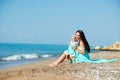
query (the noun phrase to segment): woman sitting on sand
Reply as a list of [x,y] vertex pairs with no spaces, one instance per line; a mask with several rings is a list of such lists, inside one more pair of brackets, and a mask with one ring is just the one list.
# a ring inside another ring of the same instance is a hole
[[[85,37],[84,32],[82,30],[78,30],[78,32],[77,30],[75,36],[76,34],[76,39],[79,41],[78,44],[77,50],[75,47],[71,48],[73,51],[75,55],[75,59],[74,60],[76,63],[85,62],[99,63],[108,62],[115,62],[116,60],[117,59],[107,60],[105,59],[91,60],[89,55],[90,51],[89,43],[88,43],[86,38]],[[60,57],[60,58],[56,60],[56,61],[49,65],[51,67],[57,66],[58,65],[65,60],[68,55],[69,53],[70,55],[69,51],[64,51],[64,52]],[[72,60],[72,57],[69,57],[70,60]]]

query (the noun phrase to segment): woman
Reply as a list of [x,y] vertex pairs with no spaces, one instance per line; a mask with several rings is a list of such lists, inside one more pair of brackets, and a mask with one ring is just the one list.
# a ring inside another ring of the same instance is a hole
[[[79,41],[78,44],[78,49],[74,49],[75,53],[76,53],[75,60],[76,63],[85,62],[99,63],[106,62],[115,62],[116,60],[117,59],[108,60],[104,59],[94,60],[90,60],[90,57],[88,53],[90,52],[90,50],[89,43],[88,43],[86,38],[85,37],[84,32],[81,30],[76,31],[76,34],[75,34],[78,41]],[[60,57],[59,59],[58,59],[53,63],[48,66],[54,67],[52,66],[57,66],[58,65],[65,60],[67,55],[65,54],[69,54],[67,52],[69,51],[64,51],[64,52]],[[71,59],[69,60],[73,60],[71,58],[73,57],[69,57]]]

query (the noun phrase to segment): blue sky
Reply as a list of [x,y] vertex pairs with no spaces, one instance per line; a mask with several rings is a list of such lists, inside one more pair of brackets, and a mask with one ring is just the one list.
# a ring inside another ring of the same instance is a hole
[[116,41],[120,41],[120,1],[118,0],[0,0],[0,41],[1,43],[5,42],[10,43],[29,43],[50,44],[68,44],[69,41],[72,34],[75,34],[75,31],[80,29],[83,30],[90,45],[98,45],[102,46],[106,45],[110,45],[116,42]]

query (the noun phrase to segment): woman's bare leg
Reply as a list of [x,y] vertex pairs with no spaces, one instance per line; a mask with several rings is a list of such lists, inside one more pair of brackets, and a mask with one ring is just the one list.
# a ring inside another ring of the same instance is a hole
[[55,61],[55,62],[50,65],[51,66],[57,66],[58,65],[65,60],[66,56],[66,54],[64,52],[60,57],[60,58]]
[[71,60],[71,59],[70,55],[66,55],[66,57],[65,61]]
[[66,57],[66,54],[64,52],[60,57],[61,58],[57,59],[54,63],[56,64],[54,65],[57,65],[64,61]]

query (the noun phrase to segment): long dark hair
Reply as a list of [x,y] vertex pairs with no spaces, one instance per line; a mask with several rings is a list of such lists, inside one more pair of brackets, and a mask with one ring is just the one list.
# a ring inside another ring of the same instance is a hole
[[76,33],[78,32],[80,35],[80,37],[83,42],[85,46],[85,50],[87,50],[87,52],[90,52],[90,48],[89,44],[86,39],[83,31],[81,30],[77,30]]

